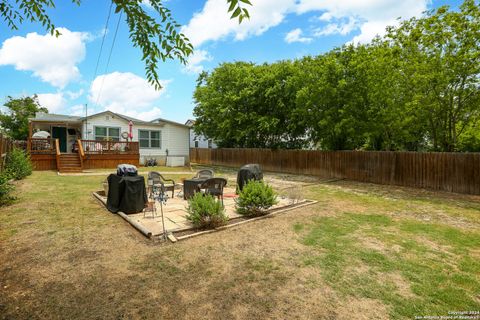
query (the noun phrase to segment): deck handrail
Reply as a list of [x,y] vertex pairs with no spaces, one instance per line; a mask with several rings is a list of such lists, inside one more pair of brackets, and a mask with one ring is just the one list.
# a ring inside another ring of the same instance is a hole
[[81,140],[82,139],[77,139],[77,142],[79,153],[81,157],[82,160],[85,156],[85,154]]
[[57,170],[61,169],[60,168],[60,154],[61,156],[59,144],[59,139],[57,139],[59,138],[55,139],[55,148],[56,158]]
[[131,141],[122,141],[100,140],[80,140],[84,154],[139,154],[139,143]]
[[85,156],[82,144],[80,139],[77,139],[78,150],[79,154],[80,164],[83,171],[83,160]]
[[28,140],[28,144],[27,151],[31,154],[54,154],[56,153],[55,148],[55,139],[51,138],[29,138]]

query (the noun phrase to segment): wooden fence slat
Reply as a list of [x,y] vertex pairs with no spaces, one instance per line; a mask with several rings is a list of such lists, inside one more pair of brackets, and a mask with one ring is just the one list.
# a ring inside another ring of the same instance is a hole
[[[265,171],[310,175],[326,178],[345,179],[364,182],[405,186],[471,194],[480,194],[480,153],[436,153],[361,151],[328,151],[251,149],[211,149],[191,148],[190,153],[190,162],[208,165],[221,165],[231,167],[240,167],[245,164],[252,163],[259,163]],[[0,140],[0,150],[5,150],[5,140],[2,136]]]
[[13,148],[14,142],[13,140],[0,133],[0,174],[4,169],[7,155],[11,152]]

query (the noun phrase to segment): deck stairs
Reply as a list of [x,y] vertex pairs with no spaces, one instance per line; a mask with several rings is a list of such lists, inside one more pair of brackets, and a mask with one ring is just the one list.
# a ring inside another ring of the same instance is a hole
[[77,172],[82,172],[83,168],[81,159],[79,154],[77,153],[73,153],[69,154],[67,153],[63,153],[59,155],[58,170],[60,173]]

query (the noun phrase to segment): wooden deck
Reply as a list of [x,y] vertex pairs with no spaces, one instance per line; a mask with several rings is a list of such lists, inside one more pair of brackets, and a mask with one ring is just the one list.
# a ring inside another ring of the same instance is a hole
[[119,164],[125,163],[139,166],[139,147],[138,142],[105,141],[89,140],[78,140],[75,152],[69,153],[62,153],[59,151],[58,140],[50,138],[46,139],[32,138],[28,140],[27,148],[34,170],[56,170],[60,172],[77,172],[85,169],[108,168],[114,168]]

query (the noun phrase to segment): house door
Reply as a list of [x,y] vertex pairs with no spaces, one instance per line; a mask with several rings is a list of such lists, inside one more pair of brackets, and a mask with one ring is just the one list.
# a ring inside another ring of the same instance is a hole
[[67,150],[67,131],[65,127],[52,127],[52,138],[60,139],[59,140],[60,153],[61,152],[66,152]]

